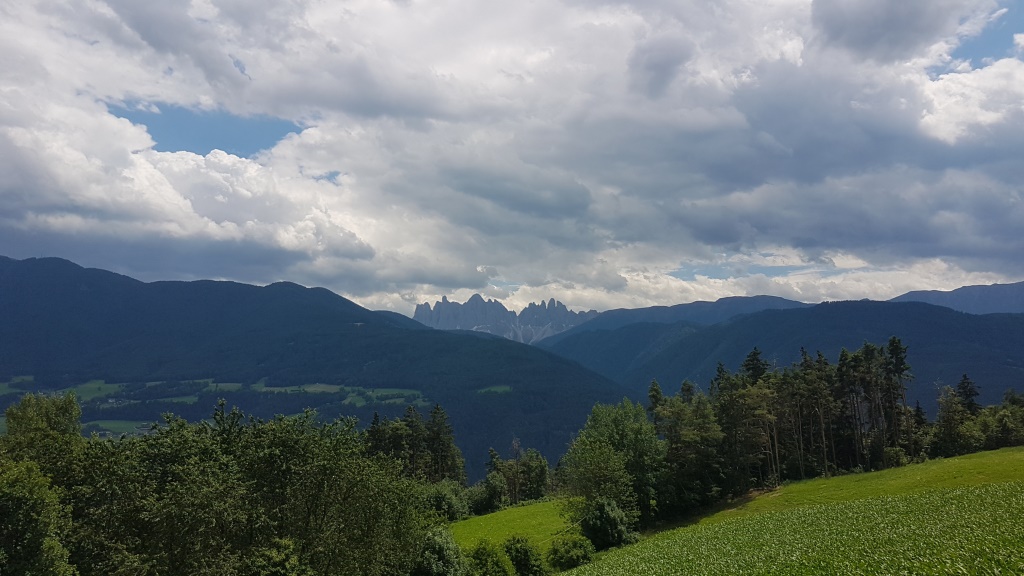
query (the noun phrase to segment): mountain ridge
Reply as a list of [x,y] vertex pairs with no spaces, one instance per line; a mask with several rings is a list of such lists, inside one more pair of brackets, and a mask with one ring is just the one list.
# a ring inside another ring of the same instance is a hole
[[575,312],[553,298],[546,302],[531,303],[519,313],[506,309],[504,305],[493,299],[486,300],[479,294],[474,294],[465,303],[451,302],[444,296],[432,306],[426,302],[416,306],[413,319],[429,327],[442,330],[469,330],[488,333],[526,344],[532,344],[596,317],[597,311]]
[[[367,423],[376,409],[386,416],[399,415],[406,405],[392,401],[363,406],[331,394],[287,394],[262,392],[264,386],[286,391],[291,386],[314,384],[384,390],[417,390],[428,401],[440,403],[447,411],[474,477],[481,471],[490,447],[505,450],[516,435],[525,447],[535,447],[553,461],[561,455],[574,432],[582,425],[594,402],[612,402],[622,397],[619,386],[574,362],[539,349],[511,341],[428,329],[406,318],[370,311],[328,290],[284,282],[261,286],[211,280],[143,282],[108,271],[86,268],[62,259],[0,260],[0,359],[0,383],[31,374],[38,389],[61,389],[92,380],[127,383],[209,380],[239,384],[239,391],[221,393],[230,403],[263,418],[312,406],[325,417],[352,415]],[[209,417],[217,397],[202,394],[196,403],[155,402],[107,406],[86,405],[83,410],[93,415],[118,414],[117,419],[156,421],[167,410],[191,419]]]

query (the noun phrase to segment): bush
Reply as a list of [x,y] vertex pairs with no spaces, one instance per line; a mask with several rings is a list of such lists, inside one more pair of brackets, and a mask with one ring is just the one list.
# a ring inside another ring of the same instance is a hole
[[884,450],[884,464],[885,468],[892,468],[905,466],[910,463],[910,459],[903,448],[897,447],[886,447]]
[[595,502],[581,520],[580,526],[583,535],[591,541],[597,550],[602,550],[633,541],[627,516],[611,499],[600,499]]
[[445,527],[438,527],[427,533],[422,555],[410,576],[465,576],[469,573],[460,549],[453,539],[449,530]]
[[547,554],[548,563],[557,570],[565,571],[590,562],[596,551],[591,541],[582,535],[574,534],[566,534],[555,537]]
[[487,540],[480,540],[469,554],[468,562],[470,569],[470,573],[474,576],[516,576],[514,568],[509,558],[499,546]]
[[541,555],[538,550],[526,537],[520,536],[512,536],[505,540],[503,547],[513,566],[517,576],[544,576],[547,572],[542,559]]
[[449,522],[460,520],[468,516],[470,511],[466,495],[466,490],[456,482],[448,478],[428,487],[426,493],[426,502],[430,509]]

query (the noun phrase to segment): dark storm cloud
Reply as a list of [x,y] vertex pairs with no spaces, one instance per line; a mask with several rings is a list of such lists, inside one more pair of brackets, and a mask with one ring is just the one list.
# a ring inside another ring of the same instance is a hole
[[970,15],[971,8],[982,3],[959,0],[814,0],[812,7],[812,20],[824,43],[843,47],[865,57],[880,61],[893,61],[921,55],[922,50],[934,43],[955,33],[960,20]]

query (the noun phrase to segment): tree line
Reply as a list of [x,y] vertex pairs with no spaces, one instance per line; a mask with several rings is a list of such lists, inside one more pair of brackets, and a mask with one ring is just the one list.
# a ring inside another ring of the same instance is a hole
[[936,419],[930,423],[920,405],[908,406],[905,389],[913,377],[907,358],[907,348],[895,336],[883,345],[867,343],[853,352],[843,350],[835,364],[819,353],[813,356],[802,350],[800,360],[790,367],[773,367],[755,347],[735,373],[720,365],[705,394],[692,382],[684,381],[677,392],[667,396],[656,380],[650,384],[647,406],[624,399],[619,405],[597,405],[560,463],[558,475],[568,514],[600,549],[628,541],[632,531],[691,514],[714,503],[792,480],[889,468],[927,459],[1024,444],[1024,396],[1008,391],[1002,404],[983,408],[977,404],[978,388],[966,373],[955,387],[940,388]]

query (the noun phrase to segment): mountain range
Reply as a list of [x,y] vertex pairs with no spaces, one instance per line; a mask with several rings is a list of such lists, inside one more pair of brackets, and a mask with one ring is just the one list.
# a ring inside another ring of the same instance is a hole
[[[0,258],[0,391],[2,402],[14,402],[21,391],[3,383],[32,377],[32,389],[62,390],[96,379],[119,385],[107,395],[84,402],[83,419],[157,421],[165,411],[200,420],[210,415],[219,396],[260,418],[316,407],[325,418],[353,414],[367,423],[375,411],[389,417],[403,412],[406,398],[418,400],[424,412],[436,401],[446,409],[473,475],[481,471],[490,446],[504,453],[516,435],[523,446],[536,448],[553,461],[562,454],[573,433],[581,427],[594,402],[621,400],[621,388],[604,377],[545,350],[485,334],[431,330],[404,316],[367,310],[327,290],[283,283],[262,286],[210,281],[145,283],[104,270],[86,269],[65,260],[50,258],[18,260]],[[158,388],[200,379],[225,385],[160,399]],[[307,390],[333,390],[337,393],[311,393]],[[135,401],[143,391],[149,400]],[[314,383],[320,388],[295,388]]]
[[[471,479],[481,476],[489,447],[503,452],[517,436],[522,446],[537,448],[554,464],[595,403],[618,401],[624,396],[643,401],[652,378],[669,391],[687,378],[705,390],[719,362],[734,371],[754,347],[781,368],[797,360],[802,348],[835,361],[840,351],[899,337],[907,347],[914,376],[907,396],[933,411],[938,384],[955,384],[965,372],[979,385],[982,403],[998,402],[1006,388],[1024,391],[1024,314],[1009,311],[1024,283],[924,295],[950,306],[901,301],[915,293],[887,302],[859,301],[811,305],[768,296],[742,297],[646,309],[577,313],[554,301],[533,305],[517,314],[477,296],[462,306],[448,301],[418,307],[417,316],[458,330],[435,330],[402,315],[368,310],[328,290],[281,282],[262,287],[222,281],[146,282],[54,258],[0,261],[0,405],[11,404],[25,390],[73,390],[82,393],[83,421],[156,421],[167,411],[192,419],[208,418],[219,397],[261,418],[315,408],[324,418],[355,416],[365,423],[377,412],[386,417],[398,416],[410,402],[425,413],[436,402],[445,407],[467,460]],[[505,337],[513,326],[532,347]],[[455,317],[471,310],[477,319],[467,325]],[[1001,313],[978,314],[952,309],[990,310],[994,307]],[[986,288],[1005,296],[986,299]],[[484,327],[497,327],[500,336],[490,334]]]
[[428,302],[417,305],[412,318],[428,327],[445,330],[469,330],[488,333],[518,342],[533,344],[599,316],[596,311],[577,312],[571,311],[563,304],[552,299],[548,302],[531,303],[519,313],[506,309],[504,305],[494,300],[485,300],[480,294],[475,294],[463,304],[452,302],[445,297],[432,306]]

